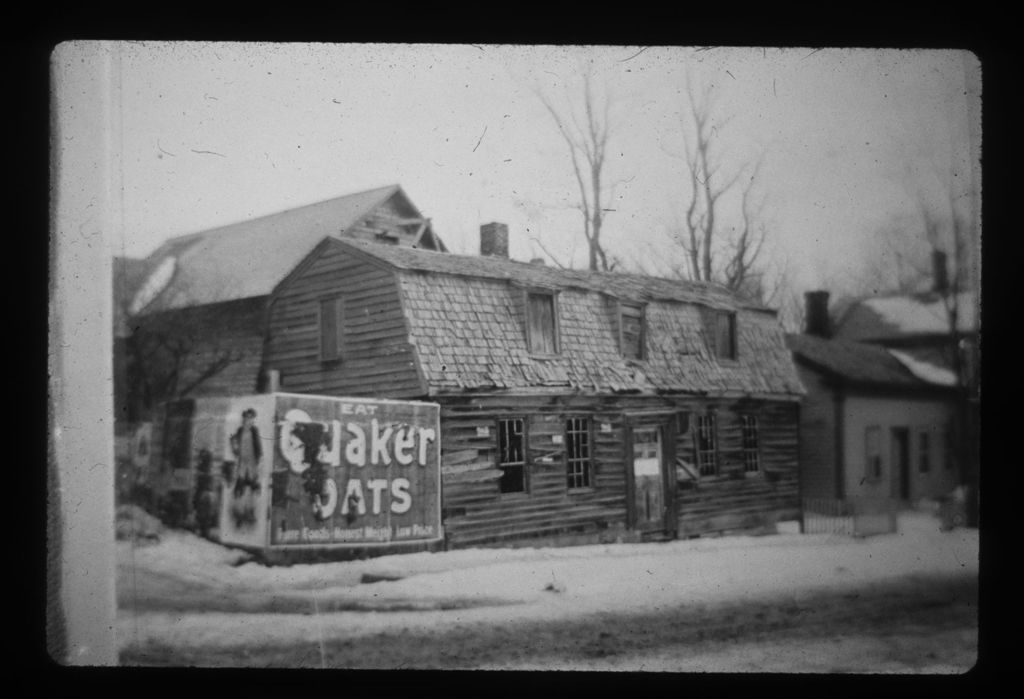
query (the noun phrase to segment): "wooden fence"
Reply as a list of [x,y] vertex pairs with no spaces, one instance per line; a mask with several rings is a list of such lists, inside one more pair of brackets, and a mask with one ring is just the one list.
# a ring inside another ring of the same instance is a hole
[[897,503],[894,499],[880,498],[856,498],[843,500],[824,498],[804,498],[803,503],[803,534],[834,534],[860,537],[895,532],[897,528],[896,521]]

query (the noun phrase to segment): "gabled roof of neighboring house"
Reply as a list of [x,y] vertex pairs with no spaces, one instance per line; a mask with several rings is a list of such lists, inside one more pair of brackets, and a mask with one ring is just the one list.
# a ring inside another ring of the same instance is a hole
[[950,385],[944,382],[944,370],[908,353],[896,352],[878,345],[838,339],[828,339],[806,334],[787,335],[786,342],[799,361],[834,378],[854,384],[916,389]]
[[[904,339],[915,336],[931,336],[949,334],[950,324],[943,298],[936,292],[868,297],[850,303],[835,324],[835,336],[843,339],[863,341],[880,341]],[[972,333],[978,330],[978,310],[975,293],[961,292],[957,297],[958,318],[956,327],[960,333]]]
[[[567,270],[501,259],[444,254],[371,244],[359,240],[329,240],[323,243],[327,248],[346,250],[373,263],[392,269],[396,275],[409,335],[426,388],[432,394],[468,390],[570,389],[587,392],[671,392],[700,394],[798,397],[804,393],[775,312],[749,303],[717,285],[695,284],[635,275]],[[527,348],[524,292],[533,288],[557,290],[560,353],[537,358]],[[617,300],[645,302],[646,356],[641,360],[623,358],[619,350]],[[709,347],[706,311],[703,307],[737,312],[737,361],[717,360]]]
[[395,184],[311,204],[273,214],[171,239],[158,248],[147,260],[158,279],[153,280],[152,299],[136,310],[147,313],[268,295],[281,280],[326,237],[343,235],[379,207],[392,200],[402,209],[417,217],[421,215],[399,185]]

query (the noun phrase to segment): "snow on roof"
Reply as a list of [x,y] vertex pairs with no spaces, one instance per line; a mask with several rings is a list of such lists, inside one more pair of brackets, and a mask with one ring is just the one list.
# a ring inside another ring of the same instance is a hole
[[[949,331],[949,322],[945,304],[940,296],[932,294],[926,296],[904,295],[863,299],[859,305],[871,311],[878,316],[878,321],[884,326],[888,336],[914,334],[941,334]],[[974,293],[962,292],[957,296],[958,314],[957,326],[960,332],[970,332],[977,329],[977,312]],[[885,332],[879,336],[886,336]]]
[[920,379],[929,383],[945,386],[955,386],[957,382],[955,374],[947,368],[935,365],[917,358],[906,352],[890,349],[889,352],[913,374]]

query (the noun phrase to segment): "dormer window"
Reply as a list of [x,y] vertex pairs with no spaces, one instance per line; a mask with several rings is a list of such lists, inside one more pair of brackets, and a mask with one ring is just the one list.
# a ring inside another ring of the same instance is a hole
[[644,305],[619,303],[619,339],[620,353],[624,358],[640,360],[645,359],[645,339],[646,333],[645,310]]
[[706,329],[712,354],[719,359],[733,360],[737,359],[736,323],[736,313],[716,310],[705,315]]
[[531,292],[527,292],[527,344],[531,354],[548,355],[559,354],[557,301],[556,296],[553,292]]

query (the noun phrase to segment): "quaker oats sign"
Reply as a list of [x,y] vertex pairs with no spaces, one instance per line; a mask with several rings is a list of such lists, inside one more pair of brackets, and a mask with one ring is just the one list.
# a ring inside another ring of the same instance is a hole
[[439,406],[427,403],[277,394],[272,465],[270,476],[269,546],[279,547],[339,545],[363,545],[436,540],[442,537],[440,507]]

